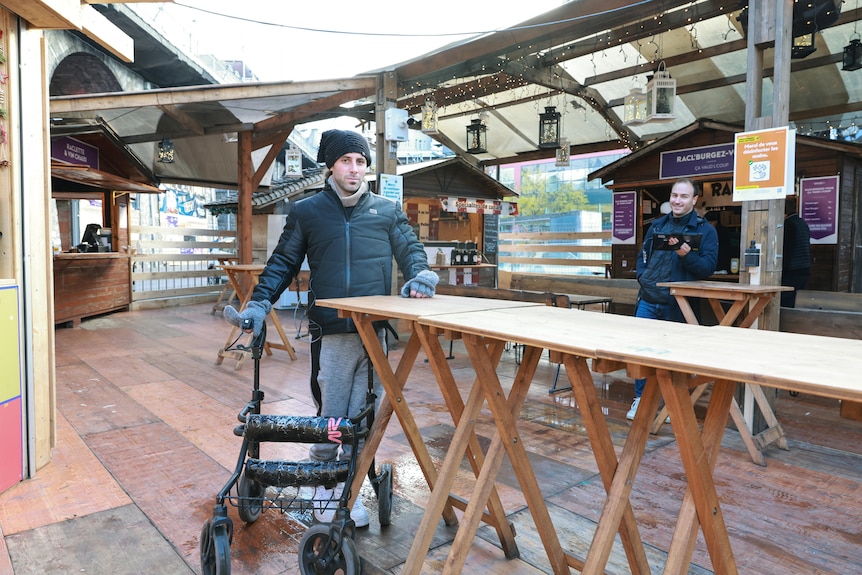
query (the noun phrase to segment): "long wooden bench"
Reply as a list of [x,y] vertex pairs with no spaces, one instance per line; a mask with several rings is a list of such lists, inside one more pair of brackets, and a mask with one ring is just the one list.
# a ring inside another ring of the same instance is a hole
[[862,294],[801,290],[797,295],[795,308],[780,308],[780,331],[856,339],[862,339]]
[[796,309],[827,310],[831,311],[862,312],[862,293],[831,292],[827,291],[801,290],[797,293],[796,302]]
[[[851,293],[802,290],[797,293],[795,308],[780,308],[780,331],[854,339],[862,339],[862,294]],[[862,421],[862,403],[843,401],[840,408],[840,417]]]
[[547,292],[518,290],[514,289],[497,288],[477,286],[451,285],[440,283],[436,289],[436,293],[447,295],[496,299],[511,301],[517,301],[549,304],[554,294]]
[[509,274],[500,272],[500,284],[516,291],[535,291],[568,294],[579,294],[612,298],[611,311],[619,314],[632,315],[636,301],[639,286],[636,279],[614,279],[590,277],[562,276],[547,276],[532,274],[513,273]]

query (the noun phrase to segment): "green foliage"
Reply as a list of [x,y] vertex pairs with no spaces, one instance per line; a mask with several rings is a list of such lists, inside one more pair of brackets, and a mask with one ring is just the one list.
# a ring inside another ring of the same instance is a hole
[[518,201],[520,216],[527,216],[560,213],[579,210],[590,209],[590,205],[587,196],[583,190],[575,189],[571,183],[565,182],[560,182],[555,178],[544,178],[534,175],[524,175],[521,180],[520,193]]

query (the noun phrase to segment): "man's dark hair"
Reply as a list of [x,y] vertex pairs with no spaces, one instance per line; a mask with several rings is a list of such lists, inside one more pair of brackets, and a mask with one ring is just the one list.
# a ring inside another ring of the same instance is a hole
[[688,178],[681,178],[676,181],[675,184],[686,183],[692,187],[693,191],[693,196],[697,197],[700,196],[701,192],[698,185],[692,180]]

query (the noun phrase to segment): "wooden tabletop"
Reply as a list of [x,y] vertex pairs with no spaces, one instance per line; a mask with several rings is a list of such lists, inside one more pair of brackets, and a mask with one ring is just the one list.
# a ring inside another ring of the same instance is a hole
[[531,308],[518,308],[487,310],[480,313],[467,312],[420,317],[420,323],[442,329],[447,329],[561,352],[590,357],[599,357],[599,351],[606,348],[618,349],[656,348],[667,337],[674,337],[686,341],[696,340],[706,327],[672,322],[656,322],[652,320],[612,314],[604,314],[574,309],[542,306]]
[[862,380],[852,374],[862,373],[862,341],[812,335],[716,326],[708,327],[672,322],[659,322],[633,317],[549,307],[489,310],[482,313],[460,313],[422,317],[420,323],[437,327],[574,354],[755,384],[847,400],[862,400]]
[[348,312],[357,312],[395,319],[415,320],[422,316],[431,316],[435,315],[498,309],[526,307],[537,308],[545,307],[544,304],[483,298],[464,297],[441,295],[437,294],[432,298],[405,298],[398,296],[369,296],[316,300],[314,305],[339,309]]
[[579,294],[565,294],[573,305],[603,304],[612,302],[612,298],[605,296],[595,296]]
[[222,264],[218,266],[227,271],[257,272],[262,272],[266,266],[263,264]]
[[701,297],[718,297],[729,299],[736,294],[754,295],[761,294],[770,294],[785,291],[793,291],[793,287],[783,286],[776,286],[736,283],[731,282],[703,280],[699,281],[661,282],[655,284],[661,287],[669,287],[672,295],[675,290],[681,293],[683,291],[694,293]]

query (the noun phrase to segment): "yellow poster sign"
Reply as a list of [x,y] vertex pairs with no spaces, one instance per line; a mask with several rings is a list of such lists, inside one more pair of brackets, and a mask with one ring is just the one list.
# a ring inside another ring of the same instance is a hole
[[793,192],[795,173],[795,131],[785,127],[739,133],[735,135],[733,193],[733,201],[743,201],[780,199]]

